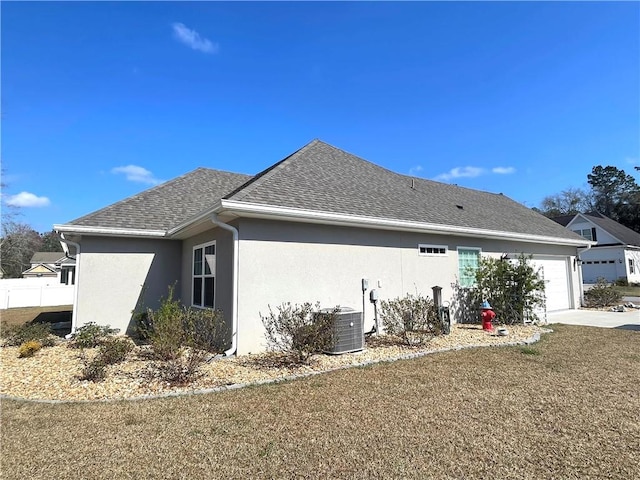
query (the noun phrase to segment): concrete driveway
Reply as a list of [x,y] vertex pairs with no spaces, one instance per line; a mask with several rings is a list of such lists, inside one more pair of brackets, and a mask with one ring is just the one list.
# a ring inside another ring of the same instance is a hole
[[616,328],[640,331],[640,310],[636,309],[629,309],[625,312],[596,311],[594,310],[571,310],[567,311],[551,312],[547,314],[547,319],[550,324],[555,323],[600,327],[607,328]]

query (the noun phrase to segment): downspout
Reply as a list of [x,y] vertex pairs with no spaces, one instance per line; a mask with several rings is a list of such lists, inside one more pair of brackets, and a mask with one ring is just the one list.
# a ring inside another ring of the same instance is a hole
[[224,356],[230,356],[236,353],[237,349],[238,321],[238,282],[239,260],[239,239],[238,230],[234,227],[219,220],[217,214],[213,213],[211,219],[213,223],[222,228],[231,232],[233,236],[233,254],[232,285],[232,343],[230,348],[224,352]]
[[585,301],[584,296],[584,285],[581,264],[580,255],[591,248],[591,243],[582,249],[578,248],[577,251],[578,271],[579,275],[579,287],[580,303],[580,307],[584,306]]
[[75,247],[76,251],[76,260],[74,278],[74,296],[73,301],[72,320],[70,336],[75,333],[77,326],[77,310],[78,302],[79,284],[80,262],[80,258],[81,248],[80,244],[69,240],[65,238],[64,233],[60,233],[61,242],[65,245],[64,246],[65,253],[68,257],[68,245]]

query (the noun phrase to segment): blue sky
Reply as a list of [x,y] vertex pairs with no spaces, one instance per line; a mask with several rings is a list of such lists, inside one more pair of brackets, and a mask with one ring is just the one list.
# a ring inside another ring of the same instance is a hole
[[106,2],[1,2],[2,129],[3,201],[23,206],[21,219],[42,232],[200,166],[256,174],[315,138],[320,139],[394,171],[504,194],[532,208],[544,197],[571,187],[587,187],[586,177],[594,165],[612,165],[638,177],[632,166],[640,164],[640,4],[603,2],[535,3],[497,2],[344,3]]

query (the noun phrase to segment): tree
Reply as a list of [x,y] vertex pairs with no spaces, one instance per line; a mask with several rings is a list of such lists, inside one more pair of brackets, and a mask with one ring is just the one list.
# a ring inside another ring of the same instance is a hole
[[592,206],[591,196],[587,191],[577,188],[569,188],[556,195],[551,195],[546,197],[542,200],[539,212],[548,217],[554,217],[564,215],[570,215],[591,210]]
[[624,171],[612,166],[603,167],[601,166],[596,166],[592,168],[592,173],[587,175],[588,181],[592,188],[594,200],[594,207],[601,213],[617,221],[617,210],[619,205],[636,201],[637,194],[640,192],[640,188],[632,176],[625,173]]
[[63,251],[58,234],[53,230],[42,234],[41,233],[42,243],[38,251],[47,252],[61,252]]
[[8,221],[2,224],[2,237],[0,243],[0,247],[2,251],[1,260],[2,269],[5,277],[12,278],[17,278],[21,277],[22,272],[30,266],[30,260],[34,253],[39,249],[42,244],[42,239],[41,235],[26,224],[13,221]]

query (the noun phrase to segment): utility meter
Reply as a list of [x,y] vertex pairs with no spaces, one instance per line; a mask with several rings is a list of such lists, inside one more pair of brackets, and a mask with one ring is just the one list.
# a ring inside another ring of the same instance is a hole
[[370,291],[370,300],[372,303],[376,303],[378,300],[378,293],[376,289],[374,289]]

